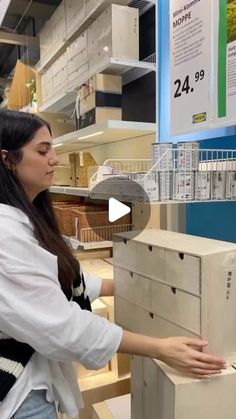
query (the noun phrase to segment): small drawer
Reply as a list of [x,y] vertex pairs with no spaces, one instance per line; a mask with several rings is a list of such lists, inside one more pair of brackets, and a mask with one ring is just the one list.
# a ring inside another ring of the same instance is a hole
[[164,319],[144,308],[129,302],[120,296],[116,296],[114,301],[115,315],[115,322],[121,326],[125,329],[133,332],[142,334],[153,337],[162,338],[166,338],[172,336],[183,336],[196,337],[196,334]]
[[135,304],[139,306],[145,307],[150,310],[150,280],[139,275],[131,271],[129,271],[119,268],[115,267],[114,269],[115,291],[115,295],[118,295]]
[[179,289],[162,284],[156,281],[151,281],[151,311],[161,317],[169,321],[174,323],[179,326],[187,329],[193,332],[193,333],[200,334],[200,298],[179,290]]
[[136,271],[137,257],[138,257],[137,252],[137,244],[133,241],[121,238],[115,237],[114,242],[113,248],[114,260],[114,265],[122,266],[123,267],[127,269],[132,271]]
[[198,257],[182,253],[166,250],[165,255],[165,259],[166,271],[165,280],[170,284],[174,286],[190,292],[200,295],[200,258]]
[[140,273],[151,278],[158,280],[164,280],[165,272],[165,253],[164,249],[150,245],[142,243],[137,243],[137,258],[136,262],[137,268],[138,273]]

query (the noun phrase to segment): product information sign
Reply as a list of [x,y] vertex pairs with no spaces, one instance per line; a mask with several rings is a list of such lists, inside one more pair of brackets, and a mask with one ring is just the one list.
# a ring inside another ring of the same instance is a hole
[[196,130],[209,128],[211,121],[211,85],[212,81],[211,77],[212,69],[212,9],[213,5],[212,0],[170,0],[170,44],[171,66],[171,135],[177,135],[182,134]]
[[236,125],[236,0],[218,0],[214,6],[214,48],[215,76],[216,74],[214,85],[214,126],[221,125],[219,126]]

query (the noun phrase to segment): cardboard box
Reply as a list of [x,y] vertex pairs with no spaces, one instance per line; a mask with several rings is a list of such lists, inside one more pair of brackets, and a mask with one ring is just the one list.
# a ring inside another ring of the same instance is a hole
[[79,112],[80,116],[78,125],[80,130],[90,125],[110,119],[121,120],[122,118],[122,82],[120,76],[102,74],[98,74],[90,79],[85,84],[79,91],[80,100],[79,103]]

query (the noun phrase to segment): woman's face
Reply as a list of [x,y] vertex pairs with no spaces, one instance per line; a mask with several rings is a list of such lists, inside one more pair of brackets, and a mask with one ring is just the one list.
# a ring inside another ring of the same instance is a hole
[[44,126],[38,130],[32,140],[22,148],[23,155],[21,161],[15,165],[15,173],[29,197],[32,200],[42,191],[49,188],[53,183],[53,178],[54,166],[58,164],[58,159],[55,151],[53,148],[51,135],[46,126]]

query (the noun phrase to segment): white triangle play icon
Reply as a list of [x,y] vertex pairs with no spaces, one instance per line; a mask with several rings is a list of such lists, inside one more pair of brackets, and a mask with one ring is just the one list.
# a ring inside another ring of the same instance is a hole
[[109,201],[109,221],[112,222],[116,221],[117,220],[127,214],[131,211],[130,207],[113,198],[110,198]]

